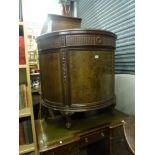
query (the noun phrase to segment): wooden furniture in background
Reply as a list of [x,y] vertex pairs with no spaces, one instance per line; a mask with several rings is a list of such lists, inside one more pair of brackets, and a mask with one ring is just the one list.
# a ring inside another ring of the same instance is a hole
[[[130,129],[125,128],[126,124],[128,124],[129,117],[123,113],[118,111],[114,110],[114,116],[110,115],[107,111],[103,112],[100,112],[96,114],[90,113],[90,112],[79,115],[79,113],[75,113],[75,115],[72,115],[72,128],[68,129],[64,128],[64,124],[62,117],[58,117],[54,119],[48,119],[47,121],[43,120],[37,120],[36,122],[37,136],[39,148],[40,155],[52,155],[50,154],[59,155],[116,155],[134,155],[134,127],[134,122],[130,123]],[[131,139],[129,142],[128,139]]]
[[48,14],[46,21],[43,26],[42,31],[41,29],[41,34],[49,33],[50,32],[59,30],[70,29],[80,28],[81,26],[81,20],[82,20],[81,18],[69,17],[57,15],[52,14]]
[[[20,107],[19,114],[19,136],[19,143],[22,145],[19,145],[19,154],[22,154],[34,152],[35,155],[39,154],[38,153],[37,147],[36,136],[34,120],[33,112],[32,99],[31,90],[30,77],[29,68],[27,48],[27,40],[26,29],[26,25],[24,22],[20,22],[19,25],[19,35],[24,37],[25,53],[25,61],[26,63],[22,65],[19,65],[19,80],[20,90],[19,98],[20,96],[19,107]],[[23,96],[21,95],[24,94]],[[24,127],[24,132],[23,130]],[[27,138],[27,142],[26,140]]]

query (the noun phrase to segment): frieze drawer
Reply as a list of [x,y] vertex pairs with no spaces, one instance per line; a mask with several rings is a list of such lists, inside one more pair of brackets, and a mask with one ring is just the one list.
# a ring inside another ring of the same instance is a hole
[[107,133],[109,133],[108,130],[107,130],[101,129],[103,130],[99,130],[95,132],[89,133],[85,135],[83,135],[80,137],[79,146],[81,147],[86,146],[90,144],[98,141],[108,137],[109,134]]

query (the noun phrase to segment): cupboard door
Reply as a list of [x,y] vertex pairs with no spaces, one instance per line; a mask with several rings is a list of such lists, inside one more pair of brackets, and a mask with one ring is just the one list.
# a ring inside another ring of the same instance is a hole
[[94,50],[83,49],[79,50],[69,51],[69,69],[70,79],[71,99],[71,103],[76,105],[81,104],[85,105],[90,106],[94,104],[99,104],[104,101],[108,99],[110,99],[114,97],[114,73],[113,69],[114,65],[113,62],[114,52],[110,51]]

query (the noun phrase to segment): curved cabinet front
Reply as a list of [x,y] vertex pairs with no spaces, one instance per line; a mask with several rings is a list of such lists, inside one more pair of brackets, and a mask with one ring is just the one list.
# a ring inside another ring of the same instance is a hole
[[52,33],[46,34],[38,37],[37,41],[38,45],[40,66],[41,74],[41,80],[43,103],[46,107],[56,110],[67,112],[76,112],[93,110],[102,108],[107,107],[115,103],[114,86],[114,58],[115,42],[116,38],[115,34],[106,31],[98,30],[91,30],[71,29],[73,30],[56,31]]

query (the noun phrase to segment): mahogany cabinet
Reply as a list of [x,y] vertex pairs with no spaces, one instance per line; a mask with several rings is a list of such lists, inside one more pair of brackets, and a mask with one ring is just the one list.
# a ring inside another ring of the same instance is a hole
[[[42,96],[43,100],[43,105],[50,109],[57,110],[64,114],[68,118],[67,116],[75,112],[88,111],[107,107],[115,105],[114,82],[114,56],[116,35],[110,32],[102,30],[89,30],[75,29],[66,30],[56,31],[42,35],[37,38],[41,75]],[[69,124],[69,118],[68,121]]]
[[50,32],[58,30],[71,29],[79,28],[81,27],[81,23],[82,19],[80,18],[74,17],[64,16],[53,14],[48,14],[48,15],[41,31],[41,34],[45,34]]

